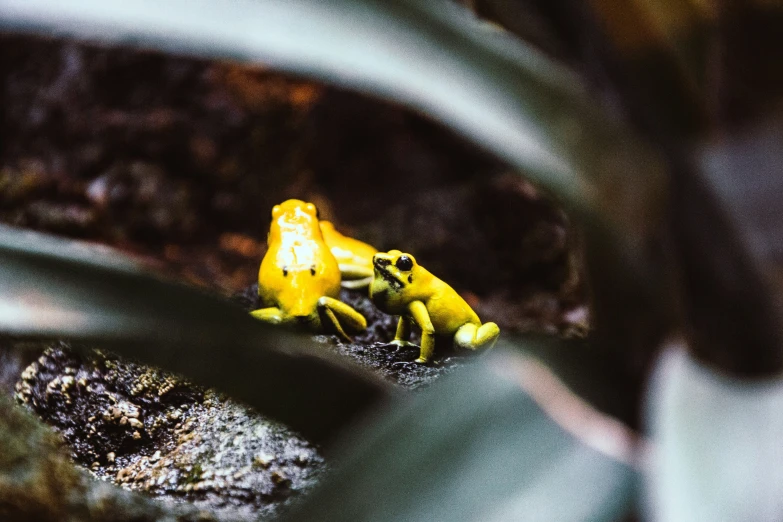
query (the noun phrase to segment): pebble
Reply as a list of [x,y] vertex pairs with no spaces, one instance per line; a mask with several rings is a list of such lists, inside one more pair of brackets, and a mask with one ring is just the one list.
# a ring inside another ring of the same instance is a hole
[[253,465],[259,466],[263,468],[267,468],[271,463],[274,459],[275,456],[264,453],[254,456]]

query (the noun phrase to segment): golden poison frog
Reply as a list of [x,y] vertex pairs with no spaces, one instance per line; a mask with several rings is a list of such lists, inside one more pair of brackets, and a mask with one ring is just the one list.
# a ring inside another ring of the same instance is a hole
[[253,316],[268,323],[307,328],[312,331],[333,331],[350,342],[346,330],[357,332],[366,329],[366,319],[351,307],[337,299],[340,289],[341,278],[338,264],[322,236],[316,207],[311,203],[290,199],[274,207],[272,211],[272,221],[267,239],[268,249],[260,265],[258,294],[266,307],[250,312]]
[[383,312],[400,316],[395,337],[392,343],[402,347],[408,345],[412,320],[423,330],[419,357],[415,362],[424,363],[430,361],[434,353],[435,335],[453,336],[454,345],[472,350],[481,348],[490,349],[495,343],[499,334],[499,327],[493,322],[482,323],[477,315],[462,297],[446,283],[418,264],[413,256],[397,250],[392,250],[387,253],[378,253],[373,257],[374,277],[370,287],[370,296],[375,305]]
[[370,245],[343,235],[335,229],[334,225],[328,221],[320,221],[320,227],[325,241],[338,263],[341,274],[343,288],[355,289],[367,287],[373,279],[373,264],[372,260],[377,250]]

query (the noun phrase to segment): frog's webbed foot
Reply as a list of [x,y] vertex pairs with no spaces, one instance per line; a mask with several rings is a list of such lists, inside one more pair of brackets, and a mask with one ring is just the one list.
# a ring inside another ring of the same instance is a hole
[[419,347],[416,344],[405,340],[401,340],[395,339],[387,344],[387,346],[395,346],[394,353],[398,353],[401,348],[408,347]]

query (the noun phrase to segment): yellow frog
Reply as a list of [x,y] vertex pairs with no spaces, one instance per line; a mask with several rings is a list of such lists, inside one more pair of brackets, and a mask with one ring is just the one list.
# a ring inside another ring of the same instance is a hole
[[334,225],[328,221],[320,221],[320,227],[325,241],[338,263],[342,278],[342,286],[351,289],[355,289],[367,287],[373,279],[373,264],[372,260],[377,250],[370,245],[343,235],[335,229]]
[[399,346],[412,345],[408,342],[412,320],[422,329],[422,339],[419,357],[415,362],[424,363],[430,361],[434,352],[435,334],[452,336],[456,346],[473,350],[493,347],[498,337],[500,328],[493,322],[482,323],[477,315],[459,294],[446,283],[418,264],[413,256],[397,250],[392,250],[387,253],[378,253],[373,257],[374,277],[370,287],[370,297],[379,309],[389,314],[400,316],[395,337],[392,343]]
[[321,231],[316,207],[311,203],[290,199],[274,207],[272,211],[272,221],[267,239],[268,249],[260,265],[258,293],[266,308],[253,311],[250,315],[269,323],[304,327],[314,331],[333,330],[343,338],[351,341],[345,330],[360,331],[366,329],[366,319],[351,307],[338,300],[341,278],[338,264],[324,240]]

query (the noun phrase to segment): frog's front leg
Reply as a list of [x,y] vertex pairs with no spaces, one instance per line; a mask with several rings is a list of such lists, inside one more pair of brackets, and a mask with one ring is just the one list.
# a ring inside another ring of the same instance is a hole
[[276,307],[265,308],[256,310],[251,312],[252,316],[264,322],[272,324],[282,324],[284,317],[282,311]]
[[426,307],[422,301],[414,301],[409,306],[409,310],[412,318],[422,330],[422,336],[420,354],[416,361],[419,363],[428,363],[434,354],[435,334],[433,325]]
[[317,307],[322,324],[330,324],[337,331],[338,335],[348,342],[352,342],[352,339],[346,334],[345,329],[358,332],[366,329],[367,323],[365,318],[350,306],[334,298],[323,296],[318,300]]
[[493,347],[499,335],[499,327],[493,322],[487,322],[482,325],[470,324],[466,324],[459,328],[454,337],[454,344],[459,347],[474,350],[481,348],[489,349]]
[[414,346],[416,345],[413,343],[409,342],[411,331],[411,320],[406,316],[400,316],[398,323],[394,340],[389,343],[397,346],[397,352],[401,347]]
[[373,269],[364,266],[351,264],[339,264],[339,268],[342,280],[341,284],[344,288],[353,289],[357,289],[364,288],[370,285],[373,279],[374,275]]

